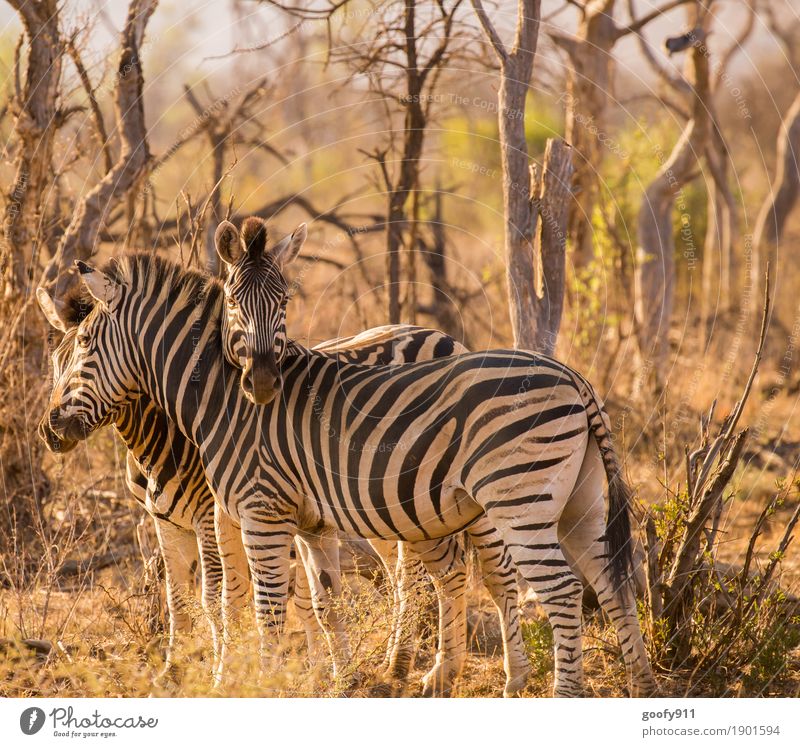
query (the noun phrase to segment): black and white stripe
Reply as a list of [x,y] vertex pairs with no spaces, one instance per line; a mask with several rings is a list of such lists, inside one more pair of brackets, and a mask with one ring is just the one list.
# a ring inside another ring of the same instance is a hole
[[[228,615],[238,612],[247,603],[249,578],[239,530],[222,511],[215,514],[213,496],[206,482],[198,450],[145,395],[132,404],[118,409],[106,421],[112,422],[128,449],[127,479],[130,490],[154,520],[166,570],[167,598],[170,615],[170,644],[167,650],[167,670],[173,677],[178,673],[174,660],[175,640],[191,629],[191,620],[185,605],[193,590],[194,567],[199,554],[202,572],[202,603],[212,625],[215,655],[218,651],[220,588],[226,590],[221,605]],[[329,340],[316,348],[345,361],[378,364],[400,363],[463,352],[458,342],[438,331],[404,325],[375,328],[352,337]],[[405,583],[414,572],[413,560],[398,561],[395,544],[375,542],[396,598],[395,631],[386,657],[391,680],[403,679],[407,673],[412,652],[412,632],[403,611],[410,592]],[[461,618],[452,612],[464,591],[464,564],[459,541],[445,541],[452,546],[438,561],[441,579],[447,579],[442,619],[455,621],[441,625],[440,658],[453,665],[464,642],[465,627]],[[38,297],[45,313],[66,335],[53,353],[54,391],[58,392],[64,364],[74,349],[76,328],[93,307],[93,299],[81,293],[72,293],[58,304],[46,295]],[[298,568],[294,602],[308,639],[310,655],[314,658],[319,635],[306,574]],[[40,423],[40,434],[52,450],[66,452],[75,444],[56,436],[46,417]],[[348,542],[349,552],[363,552],[357,543]],[[494,575],[499,571],[492,566],[486,571]]]
[[[618,630],[634,694],[651,690],[652,682],[630,590],[613,579],[625,573],[630,535],[626,489],[595,411],[607,429],[599,402],[586,382],[557,361],[522,351],[490,351],[395,367],[347,364],[296,345],[288,346],[282,362],[280,395],[267,405],[255,408],[239,390],[239,373],[225,361],[221,332],[224,301],[219,283],[148,255],[126,256],[102,273],[83,265],[83,280],[100,303],[80,327],[68,385],[56,402],[55,431],[82,434],[97,426],[98,418],[143,392],[152,398],[199,448],[205,472],[225,510],[240,524],[254,586],[257,618],[267,652],[270,630],[283,623],[289,579],[289,548],[295,534],[308,539],[312,568],[325,568],[329,531],[366,537],[431,543],[485,521],[499,533],[517,568],[535,590],[551,621],[556,643],[555,693],[577,695],[582,687],[580,584],[561,551],[562,543],[593,586]],[[329,624],[338,663],[346,662],[347,640]],[[606,527],[603,482],[609,479],[609,521]]]
[[[394,404],[390,410],[367,387],[332,386],[334,398],[338,388],[349,389],[351,417],[350,439],[369,438],[382,429],[382,443],[408,438],[418,453],[401,459],[362,458],[358,464],[332,462],[350,477],[368,472],[371,483],[392,477],[400,495],[429,494],[436,514],[445,475],[453,476],[451,460],[465,459],[455,485],[481,504],[495,530],[501,533],[523,576],[532,584],[552,621],[558,651],[565,666],[561,693],[580,691],[580,609],[575,610],[576,576],[590,582],[612,618],[616,615],[623,650],[636,638],[638,650],[627,649],[626,661],[632,671],[643,667],[649,673],[640,634],[630,598],[623,618],[620,603],[624,578],[631,566],[628,494],[613,447],[608,421],[600,402],[585,379],[554,360],[536,356],[528,368],[534,375],[520,375],[496,353],[487,353],[483,368],[509,365],[502,377],[489,376],[490,388],[466,379],[466,401],[493,400],[483,416],[463,431],[469,416],[455,403],[441,407],[453,394],[443,392],[442,381],[457,381],[459,377],[413,376],[397,370],[392,379],[407,378],[411,388],[420,380],[430,388],[416,387],[415,398],[407,397],[405,411],[389,394],[407,394],[395,380],[375,388]],[[290,237],[268,249],[266,224],[256,217],[244,222],[240,238],[231,224],[222,223],[215,234],[229,246],[239,239],[240,255],[227,263],[224,345],[239,338],[239,356],[233,361],[257,378],[260,362],[270,357],[269,337],[276,335],[276,348],[283,358],[288,293],[282,270],[297,254]],[[377,490],[367,489],[367,500],[376,511],[375,522],[367,521],[369,531],[397,531],[399,522]],[[519,526],[514,521],[518,508],[539,506],[538,512],[552,521]],[[608,476],[610,502],[608,527],[603,527],[603,484],[595,479],[598,463]],[[256,401],[268,402],[281,391],[280,377],[269,391],[263,388]],[[548,489],[529,494],[519,481],[529,477]],[[553,494],[560,481],[567,488],[560,507]],[[426,399],[438,405],[433,416],[422,412]],[[419,522],[416,501],[412,511],[404,510],[408,520]],[[520,542],[521,535],[541,540],[534,544]],[[436,442],[450,427],[454,432],[437,446]],[[474,438],[473,453],[464,453],[464,446]],[[603,558],[606,547],[614,553],[609,563]],[[544,430],[544,436],[526,435],[528,430]],[[528,454],[530,461],[518,448],[527,441]],[[600,460],[590,458],[591,449],[598,449]],[[559,668],[557,660],[556,689],[559,693]],[[361,410],[371,410],[368,417],[360,418]],[[588,431],[594,438],[582,445]],[[518,385],[515,395],[508,382]],[[586,517],[595,516],[593,528]],[[471,474],[479,475],[470,486]],[[429,471],[422,463],[429,458]],[[592,498],[596,505],[583,505]],[[502,466],[493,463],[499,456]]]

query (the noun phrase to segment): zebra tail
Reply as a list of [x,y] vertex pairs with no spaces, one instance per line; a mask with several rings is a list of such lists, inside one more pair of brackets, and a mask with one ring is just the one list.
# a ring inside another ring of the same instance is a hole
[[609,489],[609,498],[608,515],[605,535],[606,553],[613,584],[615,590],[620,590],[632,575],[633,567],[632,538],[630,517],[631,491],[623,477],[615,455],[613,455],[614,471],[609,471],[609,462],[604,458]]
[[599,448],[608,483],[608,511],[605,535],[606,555],[613,585],[615,590],[620,590],[632,576],[633,568],[633,544],[630,515],[632,500],[632,493],[623,476],[622,469],[613,444],[610,421],[602,403],[589,383],[580,375],[576,373],[576,382],[587,413],[588,425]]

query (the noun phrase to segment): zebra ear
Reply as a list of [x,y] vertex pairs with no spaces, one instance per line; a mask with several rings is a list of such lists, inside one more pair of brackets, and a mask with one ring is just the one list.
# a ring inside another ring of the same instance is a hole
[[91,296],[100,303],[108,307],[112,307],[119,298],[121,293],[121,286],[108,276],[101,271],[82,261],[78,260],[75,263],[79,271],[81,279],[87,288]]
[[241,258],[243,251],[240,240],[239,232],[233,224],[226,220],[220,223],[215,232],[215,244],[219,257],[227,264],[233,264]]
[[307,237],[307,225],[302,222],[293,233],[282,240],[270,249],[270,253],[277,263],[280,268],[282,269],[294,260],[302,247]]
[[65,314],[66,306],[65,302],[52,298],[44,287],[39,287],[36,291],[36,298],[43,313],[49,323],[55,328],[63,332],[67,331],[67,323]]

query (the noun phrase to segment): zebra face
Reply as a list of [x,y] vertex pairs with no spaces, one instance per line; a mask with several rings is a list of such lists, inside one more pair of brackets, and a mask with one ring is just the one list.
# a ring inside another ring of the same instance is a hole
[[[53,373],[53,391],[59,390],[65,366],[71,355],[74,345],[76,328],[80,322],[91,311],[91,305],[82,297],[76,293],[68,293],[65,299],[52,298],[45,289],[41,287],[36,292],[37,301],[44,315],[53,328],[63,333],[62,341],[52,350],[51,357]],[[38,434],[49,450],[55,453],[67,453],[77,445],[78,441],[60,437],[52,428],[50,418],[52,410],[48,407],[37,428]]]
[[[72,450],[78,443],[78,439],[70,439],[65,435],[59,436],[54,429],[51,421],[54,411],[52,407],[48,407],[38,426],[38,434],[50,451],[56,453],[66,453]],[[62,380],[66,364],[71,356],[75,342],[75,328],[65,330],[65,335],[61,342],[53,351],[51,355],[53,370],[53,392],[51,396],[51,401],[54,394],[62,388]]]
[[120,343],[121,337],[118,320],[112,312],[122,301],[123,289],[110,278],[84,263],[79,263],[82,278],[96,302],[86,317],[74,328],[69,330],[53,355],[54,383],[45,424],[40,426],[40,433],[46,441],[72,445],[88,437],[90,433],[112,421],[120,407],[127,404],[136,391],[136,380]]
[[223,318],[223,342],[226,359],[241,370],[241,387],[246,397],[255,404],[266,404],[272,401],[281,389],[280,365],[285,355],[287,347],[285,312],[289,297],[288,285],[283,275],[283,268],[296,256],[305,240],[307,233],[305,224],[301,224],[295,232],[268,249],[267,244],[268,234],[266,224],[258,218],[248,218],[243,225],[241,235],[231,223],[224,221],[217,229],[215,239],[217,250],[227,269],[227,278],[224,285],[225,311]]

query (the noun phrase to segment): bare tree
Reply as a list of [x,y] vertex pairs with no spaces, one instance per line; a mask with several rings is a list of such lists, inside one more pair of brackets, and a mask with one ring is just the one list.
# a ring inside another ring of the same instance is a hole
[[525,105],[536,53],[540,22],[540,0],[519,0],[517,24],[513,45],[510,51],[505,47],[480,0],[472,0],[472,5],[500,63],[499,110],[498,114],[504,198],[506,267],[512,330],[516,347],[535,348],[537,340],[536,315],[537,302],[534,285],[535,272],[531,228],[531,190],[527,143],[525,137]]
[[[548,143],[542,181],[531,177],[525,135],[525,105],[534,65],[540,22],[540,0],[519,0],[515,39],[510,50],[504,45],[480,0],[472,0],[472,5],[500,64],[500,83],[498,113],[504,197],[506,268],[511,321],[515,346],[551,353],[555,347],[563,300],[565,235],[563,225],[566,216],[562,208],[568,205],[569,186],[572,175],[571,149],[564,144]],[[541,264],[541,288],[547,289],[543,295],[538,294],[535,280],[537,259]],[[561,201],[549,199],[548,190],[554,197],[557,190]],[[536,239],[542,217],[542,235]]]
[[36,249],[41,238],[38,228],[51,184],[53,147],[56,131],[67,115],[60,107],[60,87],[63,51],[64,47],[59,28],[59,3],[55,0],[40,0],[36,3],[25,0],[9,0],[9,4],[17,11],[23,24],[29,47],[24,86],[20,84],[20,69],[21,39],[15,57],[15,95],[11,105],[16,117],[12,138],[16,149],[14,160],[14,181],[6,198],[3,227],[3,245],[0,249],[0,277],[5,285],[6,295],[24,290],[27,285],[26,274],[38,253]]
[[[416,312],[414,282],[417,244],[414,210],[420,186],[419,165],[425,145],[426,133],[436,99],[435,90],[442,74],[458,55],[465,54],[470,31],[456,20],[464,0],[438,0],[426,3],[421,0],[405,0],[401,3],[387,0],[377,3],[368,21],[378,28],[362,31],[359,44],[331,46],[330,60],[345,63],[359,76],[367,76],[371,90],[384,101],[388,132],[385,143],[364,153],[378,164],[380,189],[387,195],[385,283],[389,323],[399,323],[403,314],[403,280],[402,251],[406,249],[408,258],[405,275],[410,289],[407,294],[406,313],[412,317]],[[304,20],[326,20],[329,25],[336,13],[345,9],[350,0],[339,0],[319,9],[304,8],[276,0],[268,2]],[[394,124],[401,117],[403,125]]]
[[[224,97],[215,97],[205,106],[201,103],[193,89],[189,85],[184,86],[186,97],[195,113],[197,125],[186,136],[205,134],[211,151],[212,165],[211,189],[209,193],[208,209],[212,220],[206,235],[206,268],[213,272],[218,271],[218,260],[213,238],[216,225],[225,218],[222,207],[222,184],[228,164],[228,155],[231,149],[238,145],[262,151],[277,158],[283,163],[287,163],[285,157],[263,137],[263,130],[253,111],[253,106],[269,94],[267,78],[259,78],[240,93],[236,88],[235,93]],[[251,134],[250,129],[257,130]]]
[[[703,319],[707,319],[711,311],[711,300],[716,294],[720,299],[723,311],[729,308],[738,291],[736,282],[737,258],[735,248],[738,231],[737,218],[738,204],[730,183],[729,175],[731,164],[730,152],[714,105],[711,110],[712,124],[710,136],[706,150],[706,159],[711,177],[707,190],[707,227],[703,250]],[[713,67],[711,79],[712,99],[728,78],[731,61],[742,49],[755,30],[756,15],[755,0],[745,0],[748,13],[744,24],[729,46],[719,54]]]
[[[800,191],[800,94],[799,92],[783,119],[779,130],[777,142],[777,159],[775,177],[767,196],[759,212],[755,227],[753,245],[753,268],[752,277],[757,278],[763,273],[763,268],[770,266],[770,285],[777,294],[776,284],[780,276],[780,268],[783,262],[779,252],[781,236],[788,217],[797,202]],[[762,272],[757,274],[760,265]]]
[[[737,292],[736,281],[737,254],[736,250],[738,202],[730,183],[731,156],[716,108],[715,97],[724,84],[729,88],[731,62],[747,42],[755,29],[756,15],[755,0],[744,0],[747,11],[745,22],[727,47],[719,51],[710,70],[708,110],[710,129],[704,152],[709,177],[706,182],[707,224],[703,243],[701,317],[704,323],[702,329],[707,329],[706,321],[717,311],[726,310]],[[636,15],[633,0],[627,2],[632,26],[637,27],[637,39],[642,57],[661,82],[660,102],[685,122],[692,118],[691,102],[694,98],[694,86],[686,76],[672,71],[662,64],[643,34],[644,29]],[[696,8],[690,8],[690,24],[697,13]],[[710,3],[706,20],[707,27],[711,24]]]
[[573,181],[574,199],[570,209],[569,222],[569,237],[576,267],[585,267],[594,257],[592,218],[597,203],[599,180],[605,149],[600,137],[606,128],[608,101],[613,92],[614,65],[613,50],[619,40],[630,34],[637,33],[653,21],[690,0],[671,0],[640,18],[632,18],[628,25],[618,25],[614,18],[616,0],[585,0],[582,4],[575,2],[568,3],[578,8],[579,18],[575,33],[571,35],[555,28],[547,34],[566,54],[570,62],[565,100],[566,106],[565,139],[574,148],[575,170]]
[[[674,299],[675,267],[673,225],[673,209],[677,199],[683,199],[681,189],[695,174],[698,160],[704,152],[709,138],[710,124],[710,92],[708,50],[706,44],[706,32],[702,25],[708,16],[698,7],[697,26],[686,34],[666,40],[668,47],[674,53],[688,49],[692,50],[689,60],[689,77],[693,86],[692,115],[670,154],[646,189],[637,219],[638,247],[637,251],[635,316],[638,345],[642,356],[650,362],[657,388],[662,386],[668,351],[668,334]],[[688,234],[688,241],[692,241],[692,228],[689,224],[682,227]]]
[[88,259],[94,252],[99,233],[113,207],[123,201],[144,175],[149,156],[142,95],[143,77],[140,50],[147,24],[157,5],[157,0],[131,0],[125,25],[122,33],[115,94],[115,111],[120,150],[116,163],[97,185],[81,200],[67,229],[61,239],[58,249],[45,268],[41,283],[49,286],[54,295],[60,295],[71,281],[73,260]]
[[[795,205],[800,191],[800,94],[799,92],[785,114],[778,131],[775,176],[756,220],[752,247],[751,284],[754,289],[758,288],[766,267],[770,266],[770,285],[775,298],[779,299],[777,288],[782,264],[779,251],[781,238],[788,217]],[[793,74],[800,68],[800,24],[795,20],[782,17],[773,3],[763,4],[763,15],[770,32],[780,42]]]

